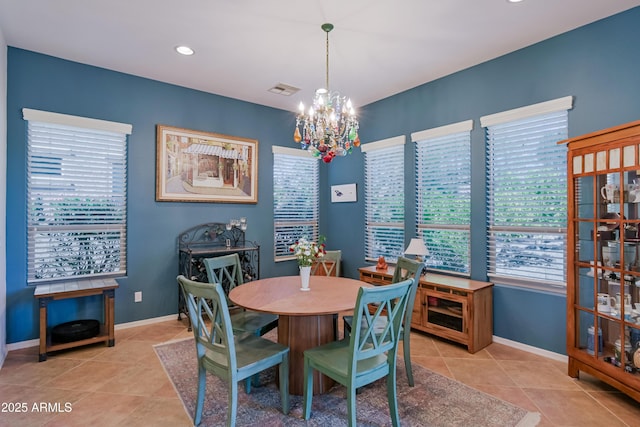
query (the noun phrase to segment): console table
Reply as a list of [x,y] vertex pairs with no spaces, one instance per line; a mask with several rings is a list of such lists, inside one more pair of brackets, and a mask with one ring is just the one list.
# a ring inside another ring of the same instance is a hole
[[[243,276],[243,281],[247,282],[259,279],[259,246],[254,242],[245,242],[245,231],[235,225],[231,226],[225,223],[214,222],[197,225],[181,233],[178,238],[179,273],[192,280],[207,283],[208,279],[203,259],[235,253],[239,255]],[[188,316],[187,307],[184,297],[178,284],[178,321],[183,313]],[[229,290],[225,289],[227,295]]]
[[[93,279],[36,286],[34,297],[39,301],[40,327],[39,362],[46,361],[48,352],[72,348],[95,343],[104,342],[110,347],[115,345],[114,326],[114,312],[115,290],[118,286],[116,279]],[[50,333],[47,327],[47,313],[49,301],[91,296],[102,295],[104,300],[104,323],[100,325],[100,333],[95,337],[62,343],[56,343],[52,342]]]
[[[465,345],[470,353],[474,353],[490,344],[492,340],[493,330],[492,295],[493,283],[478,281],[439,274],[428,273],[420,278],[413,310],[411,327],[434,335],[460,343]],[[373,266],[359,268],[361,281],[378,285],[390,284],[395,268],[391,265],[385,270],[378,270]]]

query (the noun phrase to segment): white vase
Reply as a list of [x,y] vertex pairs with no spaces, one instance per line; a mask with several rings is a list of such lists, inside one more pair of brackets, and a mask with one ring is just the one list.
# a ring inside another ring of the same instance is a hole
[[299,266],[300,271],[301,285],[301,290],[306,291],[310,290],[309,287],[309,283],[311,270],[311,266]]

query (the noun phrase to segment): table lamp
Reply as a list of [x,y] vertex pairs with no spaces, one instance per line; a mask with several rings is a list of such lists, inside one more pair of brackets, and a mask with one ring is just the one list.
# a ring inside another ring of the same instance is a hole
[[421,262],[424,261],[424,257],[430,254],[424,242],[421,238],[412,238],[408,246],[405,251],[405,255],[415,255],[417,260]]

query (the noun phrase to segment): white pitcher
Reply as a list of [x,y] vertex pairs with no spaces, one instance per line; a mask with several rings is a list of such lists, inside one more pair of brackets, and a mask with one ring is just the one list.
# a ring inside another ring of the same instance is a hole
[[617,184],[605,184],[601,189],[601,194],[603,199],[608,202],[613,203],[614,203],[616,196],[618,192],[618,188]]

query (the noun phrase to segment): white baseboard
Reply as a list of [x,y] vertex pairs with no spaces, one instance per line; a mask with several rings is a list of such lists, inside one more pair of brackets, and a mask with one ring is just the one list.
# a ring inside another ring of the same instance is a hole
[[[169,320],[177,320],[177,314],[173,314],[159,317],[146,319],[125,323],[120,324],[116,324],[114,327],[115,330],[125,329],[133,327],[148,325],[163,322]],[[39,346],[39,339],[34,339],[32,340],[23,341],[15,343],[7,344],[7,351],[15,350],[37,346]]]
[[133,327],[148,325],[162,322],[170,320],[177,320],[177,312],[176,314],[172,314],[164,316],[153,318],[146,319],[125,323],[120,324],[116,324],[114,327],[115,330],[126,329]]
[[7,344],[7,348],[9,352],[10,351],[26,348],[32,347],[39,346],[39,339],[35,339],[31,340],[23,341],[15,343]]
[[558,361],[568,363],[568,356],[535,347],[515,341],[509,340],[501,337],[493,336],[493,342],[505,345],[514,348],[538,355],[544,357]]

